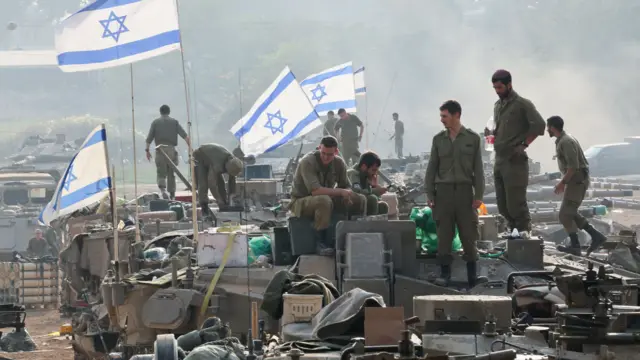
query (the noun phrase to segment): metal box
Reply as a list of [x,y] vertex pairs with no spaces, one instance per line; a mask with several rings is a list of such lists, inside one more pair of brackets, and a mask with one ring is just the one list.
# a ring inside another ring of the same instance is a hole
[[385,262],[384,249],[385,251],[384,241],[384,237],[382,233],[350,233],[346,235],[345,253],[346,261],[346,278],[387,278],[384,266]]
[[510,262],[517,265],[526,267],[532,270],[543,269],[544,243],[542,239],[538,237],[533,237],[529,239],[511,239],[507,240],[506,252],[506,256],[509,261]]
[[505,296],[469,295],[430,295],[426,296],[415,296],[413,299],[413,312],[414,316],[418,316],[422,321],[433,320],[464,320],[477,321],[483,324],[491,318],[495,321],[497,329],[507,329],[511,326],[512,303],[511,297]]

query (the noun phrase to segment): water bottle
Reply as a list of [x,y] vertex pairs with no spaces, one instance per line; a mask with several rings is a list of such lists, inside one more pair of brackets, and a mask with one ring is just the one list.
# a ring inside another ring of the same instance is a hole
[[494,145],[495,137],[494,133],[495,129],[495,124],[493,116],[491,116],[486,125],[486,129],[490,130],[489,131],[489,135],[485,135],[485,150],[489,152],[493,152],[494,150]]

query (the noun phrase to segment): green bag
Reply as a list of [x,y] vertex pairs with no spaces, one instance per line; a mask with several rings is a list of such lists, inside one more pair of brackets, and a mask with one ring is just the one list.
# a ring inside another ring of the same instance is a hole
[[248,244],[249,246],[248,264],[254,263],[257,258],[262,255],[271,255],[271,240],[268,236],[264,235],[263,236],[255,237],[249,240]]
[[[415,207],[411,210],[410,219],[416,223],[416,238],[421,241],[421,246],[422,250],[430,254],[437,253],[438,240],[436,230],[436,225],[432,215],[432,209],[428,207],[421,208]],[[452,244],[452,251],[457,253],[461,248],[461,242],[459,238],[457,226]]]

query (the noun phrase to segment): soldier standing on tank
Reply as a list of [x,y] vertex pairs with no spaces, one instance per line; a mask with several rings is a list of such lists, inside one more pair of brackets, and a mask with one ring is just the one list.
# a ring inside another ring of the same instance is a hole
[[436,281],[437,285],[446,286],[451,278],[452,246],[457,226],[464,253],[464,259],[467,264],[468,285],[470,289],[479,282],[484,282],[486,278],[477,278],[477,261],[478,255],[476,245],[478,238],[478,209],[482,203],[485,185],[483,165],[481,157],[481,139],[479,135],[461,124],[461,106],[457,101],[448,100],[440,108],[440,117],[445,129],[434,136],[425,178],[425,187],[429,205],[433,210],[433,217],[435,221],[438,240],[437,258],[441,268],[441,275]]
[[[494,173],[494,182],[499,213],[507,220],[510,230],[517,229],[519,233],[531,231],[531,219],[526,196],[529,178],[529,159],[525,149],[539,136],[544,134],[545,122],[531,101],[522,97],[512,89],[512,76],[507,70],[498,70],[493,75],[491,80],[499,99],[494,105],[495,135],[494,148],[495,152]],[[485,128],[485,135],[489,135],[490,131]]]
[[323,136],[331,136],[336,137],[336,132],[335,127],[338,120],[339,119],[335,117],[335,113],[333,111],[329,111],[327,114],[327,119],[323,126]]
[[563,198],[559,212],[559,220],[569,235],[570,241],[570,247],[558,246],[558,250],[580,256],[582,251],[578,236],[578,229],[585,230],[591,237],[591,244],[587,251],[587,256],[602,245],[606,240],[606,236],[595,229],[578,211],[589,186],[589,164],[579,143],[573,136],[564,132],[564,120],[558,116],[552,116],[547,121],[547,129],[549,136],[556,138],[556,157],[559,169],[563,176],[561,180],[555,187],[555,194],[563,193]]
[[339,109],[338,114],[340,119],[335,126],[335,131],[337,136],[341,141],[341,153],[346,163],[354,164],[358,162],[360,156],[359,149],[359,143],[362,139],[364,129],[364,125],[360,119],[355,115],[347,113],[345,109]]
[[395,125],[394,129],[394,133],[389,140],[395,139],[395,147],[396,153],[399,159],[403,159],[403,144],[404,130],[404,126],[403,122],[399,120],[399,116],[398,113],[393,113],[392,115]]
[[178,163],[178,153],[176,149],[178,142],[178,135],[183,138],[189,146],[190,140],[186,132],[177,120],[169,116],[170,112],[170,107],[164,104],[160,108],[160,117],[154,120],[151,124],[148,135],[146,139],[146,149],[145,149],[147,160],[151,160],[152,156],[150,150],[151,143],[155,141],[156,149],[157,147],[155,161],[157,172],[157,184],[164,198],[175,199],[176,183],[174,171],[168,163],[166,157],[158,152],[162,149],[176,166]]
[[[197,163],[197,185],[199,202],[204,215],[212,215],[208,205],[209,201],[208,193],[211,192],[221,210],[230,205],[230,196],[236,193],[236,177],[243,171],[243,159],[239,158],[244,155],[240,149],[236,149],[233,153],[221,145],[211,143],[202,145],[193,152],[194,159]],[[228,174],[228,193],[223,174]]]

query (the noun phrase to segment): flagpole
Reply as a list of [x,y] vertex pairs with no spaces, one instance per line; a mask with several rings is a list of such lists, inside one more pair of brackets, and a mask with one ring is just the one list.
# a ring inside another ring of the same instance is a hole
[[[110,187],[109,191],[111,202],[111,213],[113,225],[113,229],[114,247],[113,255],[115,263],[116,271],[118,270],[119,252],[118,230],[117,227],[118,225],[116,203],[117,205],[116,196],[115,173],[115,166],[111,169],[107,140],[105,124],[101,124],[103,130],[105,135],[104,143],[105,157],[107,171],[110,175]],[[112,169],[112,172],[109,170]]]
[[[140,229],[138,222],[139,216],[138,190],[137,175],[137,160],[136,137],[135,114],[134,87],[133,64],[130,64],[129,70],[130,74],[131,103],[132,128],[133,145],[133,162],[134,184],[135,213],[136,227],[135,234],[136,242],[141,242]],[[124,188],[124,182],[123,185]]]
[[119,238],[118,227],[119,223],[118,218],[116,194],[116,186],[114,181],[116,172],[115,171],[115,166],[112,166],[111,176],[112,180],[111,194],[112,202],[112,212],[114,232],[114,239],[113,243],[114,251],[113,253],[115,265],[116,278],[119,278]]
[[365,137],[366,145],[366,149],[369,150],[370,150],[369,145],[369,136],[370,132],[368,118],[368,99],[366,99],[366,95],[364,95],[365,97],[365,116],[366,132]]
[[[191,176],[192,190],[192,211],[193,233],[194,246],[197,248],[198,234],[197,207],[196,198],[196,191],[194,179],[195,177],[195,167],[193,155],[193,149],[192,144],[193,140],[192,133],[192,126],[190,112],[190,104],[188,94],[187,80],[184,56],[184,51],[182,37],[182,29],[179,32],[180,47],[181,61],[183,77],[184,88],[186,107],[187,116],[188,134],[189,138],[188,147],[189,159]],[[178,19],[178,25],[180,21],[179,0],[176,0],[176,8]],[[178,29],[181,29],[180,25]]]

